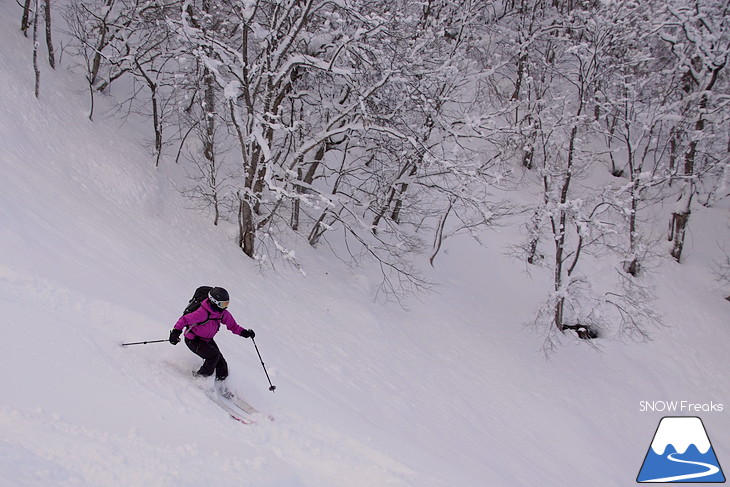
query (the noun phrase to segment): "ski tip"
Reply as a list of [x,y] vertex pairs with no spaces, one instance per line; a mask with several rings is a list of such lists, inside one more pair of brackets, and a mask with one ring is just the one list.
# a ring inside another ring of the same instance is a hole
[[235,420],[245,425],[250,425],[256,423],[252,420],[243,418],[230,413],[229,412],[230,417]]

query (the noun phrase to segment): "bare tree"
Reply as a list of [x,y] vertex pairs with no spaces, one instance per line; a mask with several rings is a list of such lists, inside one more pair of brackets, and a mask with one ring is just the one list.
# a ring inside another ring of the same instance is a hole
[[[62,12],[71,35],[75,42],[76,54],[83,60],[90,101],[89,119],[93,121],[94,111],[94,94],[96,90],[101,88],[97,86],[103,65],[112,63],[107,52],[108,45],[116,37],[117,29],[114,24],[118,19],[118,11],[115,7],[115,0],[96,0],[92,2],[83,2],[79,0],[72,0]],[[110,72],[101,90],[124,73],[114,75]]]
[[[244,173],[239,210],[239,244],[247,255],[254,256],[257,231],[270,223],[283,208],[282,202],[287,199],[301,199],[304,194],[293,187],[308,184],[314,175],[304,176],[306,181],[297,182],[300,166],[302,175],[310,174],[303,165],[309,154],[317,152],[330,140],[362,125],[352,121],[362,104],[385,80],[376,81],[374,85],[341,104],[327,116],[320,117],[310,110],[307,115],[315,115],[306,122],[312,127],[294,136],[303,123],[301,119],[293,116],[297,110],[304,114],[305,105],[314,106],[308,95],[301,96],[297,90],[313,77],[324,76],[332,82],[339,80],[345,85],[350,85],[350,71],[340,67],[339,59],[358,38],[348,39],[337,33],[330,43],[323,43],[318,39],[327,37],[325,32],[315,35],[313,30],[324,21],[324,13],[338,7],[312,1],[300,2],[290,1],[274,5],[266,2],[255,2],[247,9],[238,9],[230,5],[217,5],[217,12],[227,12],[235,21],[237,29],[223,32],[208,32],[196,26],[190,16],[183,16],[182,31],[186,33],[187,42],[204,47],[198,51],[202,64],[217,67],[211,70],[219,86],[224,89],[231,123],[240,144]],[[254,23],[262,28],[254,31],[251,27]],[[368,32],[374,27],[365,25]]]
[[667,72],[675,66],[667,57],[667,51],[659,40],[652,33],[655,11],[654,6],[649,3],[633,6],[620,2],[606,7],[604,14],[607,22],[614,26],[606,32],[607,38],[604,46],[601,79],[595,92],[596,119],[603,123],[611,174],[618,179],[617,185],[606,198],[624,215],[628,228],[622,231],[628,243],[625,247],[623,270],[636,277],[642,269],[642,261],[648,250],[648,244],[644,241],[640,225],[640,212],[644,206],[660,196],[657,191],[667,182],[670,174],[668,163],[673,126],[668,120],[672,110],[671,95],[674,85],[663,83]]
[[[632,38],[620,20],[621,7],[605,7],[597,3],[572,4],[568,2],[542,3],[523,3],[506,17],[529,44],[529,51],[519,50],[514,63],[497,70],[490,86],[505,108],[502,112],[506,123],[492,129],[503,140],[504,156],[528,168],[527,181],[537,180],[541,188],[541,199],[529,212],[528,241],[523,250],[528,263],[549,267],[552,277],[552,288],[534,323],[542,327],[549,325],[544,349],[551,350],[569,329],[583,339],[594,338],[614,323],[622,334],[643,340],[646,328],[657,318],[651,312],[651,292],[619,272],[612,288],[594,289],[592,276],[581,269],[586,258],[594,259],[618,251],[624,255],[636,256],[640,253],[636,214],[644,191],[652,182],[645,177],[643,164],[656,161],[656,126],[637,139],[633,129],[647,120],[633,112],[639,105],[632,84],[628,75],[633,65],[616,65],[610,58]],[[630,181],[616,190],[577,183],[592,173],[592,168],[602,155],[596,148],[595,142],[603,132],[609,141],[617,140],[624,144]],[[638,259],[629,258],[626,271],[638,272]],[[616,244],[625,236],[630,234],[628,249]],[[605,121],[611,130],[604,132],[598,122]],[[619,225],[626,218],[626,231]],[[612,71],[624,68],[623,74]]]
[[676,57],[679,76],[677,83],[680,88],[677,102],[679,121],[674,132],[675,153],[681,154],[682,164],[677,164],[675,178],[680,181],[681,188],[670,222],[669,240],[674,242],[671,254],[677,261],[681,260],[686,231],[688,226],[693,201],[701,186],[704,174],[715,174],[717,165],[726,163],[725,159],[712,157],[710,153],[719,140],[713,125],[724,126],[723,120],[718,120],[716,114],[727,115],[716,111],[721,99],[717,90],[724,84],[721,76],[730,58],[730,23],[726,20],[730,14],[730,7],[727,2],[715,0],[705,0],[689,5],[678,2],[668,2],[661,20],[661,39],[671,47],[672,54]]

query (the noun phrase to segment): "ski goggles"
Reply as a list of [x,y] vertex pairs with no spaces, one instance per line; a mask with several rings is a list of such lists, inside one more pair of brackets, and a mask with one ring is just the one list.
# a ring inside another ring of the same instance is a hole
[[221,309],[226,309],[229,305],[230,301],[229,300],[223,301],[219,301],[211,297],[209,297],[210,301],[216,306]]

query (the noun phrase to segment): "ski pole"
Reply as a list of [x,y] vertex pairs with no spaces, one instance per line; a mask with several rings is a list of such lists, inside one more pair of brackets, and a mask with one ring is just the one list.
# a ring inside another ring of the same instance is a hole
[[164,339],[160,340],[156,340],[139,342],[123,343],[122,346],[136,345],[154,343],[168,342],[170,340],[168,339]]
[[262,358],[255,341],[253,338],[251,338],[253,342],[261,363],[266,375],[268,381],[270,385],[269,390],[273,392],[274,392],[276,388],[277,387],[272,384],[269,376]]

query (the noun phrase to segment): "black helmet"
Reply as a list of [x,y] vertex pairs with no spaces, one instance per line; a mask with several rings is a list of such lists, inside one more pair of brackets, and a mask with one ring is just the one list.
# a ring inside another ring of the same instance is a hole
[[226,289],[219,287],[214,287],[209,293],[208,297],[214,309],[221,311],[227,308],[229,304],[230,299],[229,294]]

